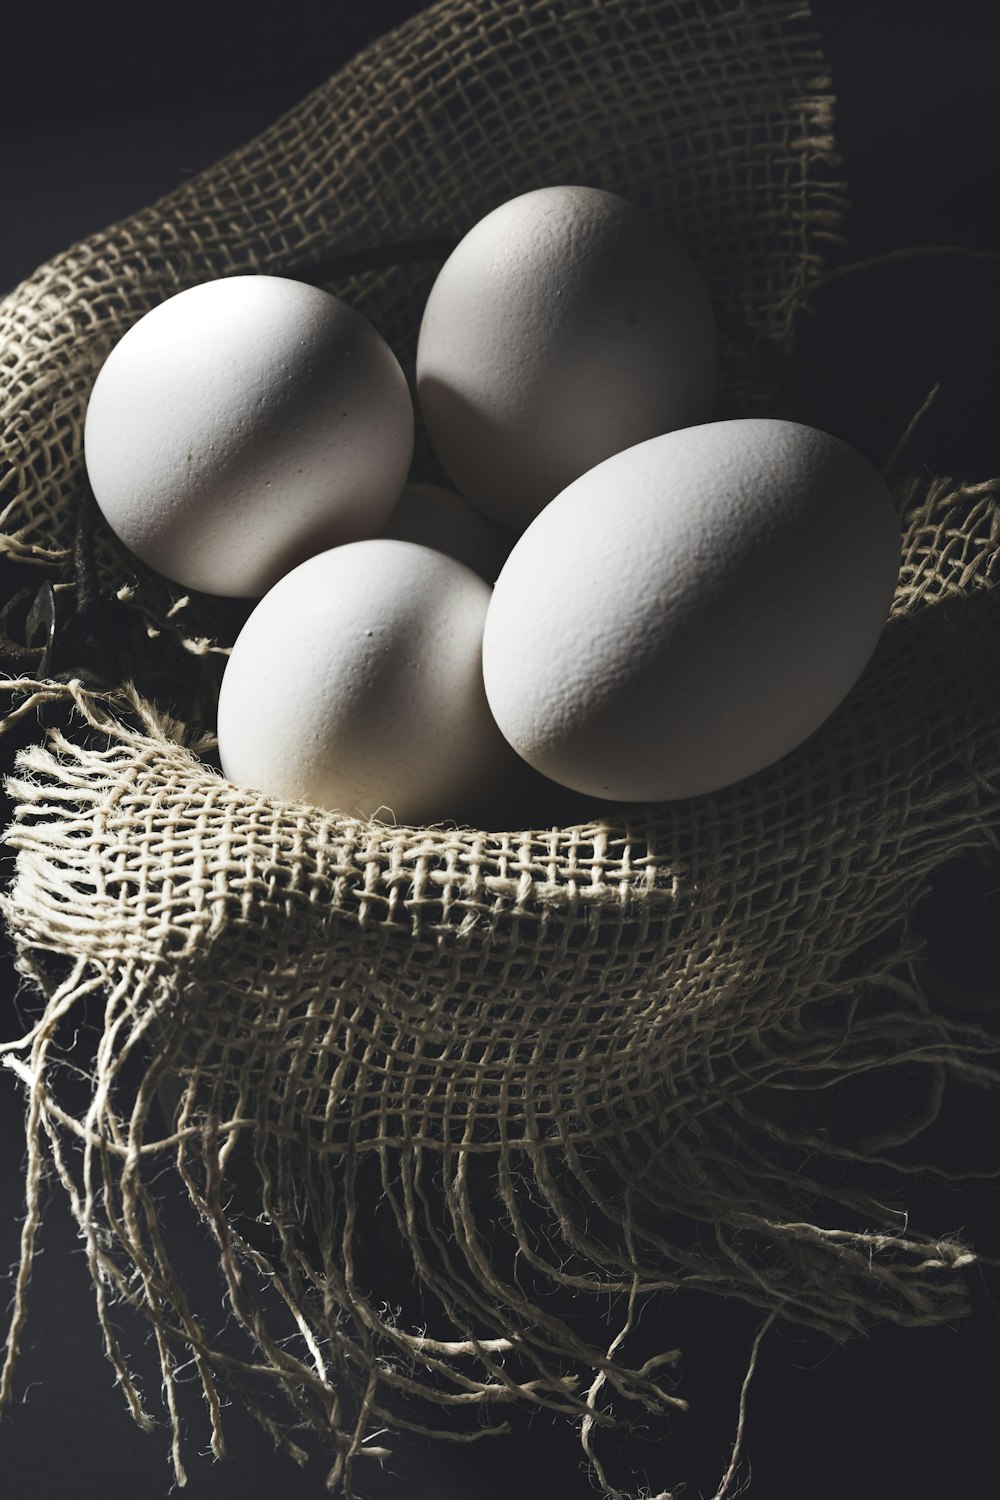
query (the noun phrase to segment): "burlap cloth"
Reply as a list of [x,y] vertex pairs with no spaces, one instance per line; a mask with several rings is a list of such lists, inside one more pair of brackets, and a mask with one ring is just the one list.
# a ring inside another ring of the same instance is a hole
[[[381,1454],[399,1427],[470,1436],[501,1426],[507,1404],[544,1406],[576,1420],[598,1484],[609,1485],[593,1441],[599,1427],[682,1405],[668,1310],[679,1292],[709,1290],[844,1337],[878,1319],[927,1324],[960,1311],[968,1246],[907,1221],[905,1138],[934,1119],[942,1081],[996,1085],[995,1042],[930,1005],[916,979],[913,913],[937,869],[961,851],[998,845],[1000,775],[990,688],[996,676],[998,481],[963,486],[928,477],[897,483],[906,547],[893,613],[871,668],[826,726],[778,765],[720,794],[667,806],[552,811],[531,828],[396,828],[275,802],[229,785],[211,762],[212,695],[236,622],[223,605],[173,591],[123,554],[83,502],[82,421],[95,372],[123,330],[166,295],[210,277],[254,270],[288,273],[330,256],[460,234],[499,200],[544,183],[584,182],[622,192],[671,224],[706,272],[727,333],[725,411],[787,411],[779,374],[799,306],[843,225],[830,84],[802,3],[443,0],[369,49],[256,140],[152,207],[55,258],[1,304],[3,546],[56,581],[55,604],[81,639],[109,609],[137,689],[104,694],[73,668],[23,675],[14,703],[77,706],[19,756],[10,842],[18,861],[4,913],[37,1000],[37,1024],[6,1056],[28,1087],[28,1210],[2,1399],[10,1396],[45,1165],[55,1168],[80,1223],[107,1348],[135,1417],[149,1424],[118,1330],[123,1303],[152,1323],[181,1479],[178,1368],[193,1369],[205,1392],[215,1452],[222,1452],[221,1393],[235,1391],[296,1455],[287,1427],[318,1431],[334,1456],[329,1483],[352,1489],[356,1458]],[[343,273],[327,283],[368,315],[410,368],[423,301],[440,261],[416,247],[387,269]],[[909,1072],[916,1102],[911,1127],[861,1142],[824,1109],[833,1085],[878,1068]],[[179,1174],[198,1212],[227,1297],[194,1307],[179,1270],[154,1184],[166,1169]],[[613,1313],[604,1341],[573,1310],[593,1305]],[[73,1039],[82,1023],[93,1040],[82,1084]]]

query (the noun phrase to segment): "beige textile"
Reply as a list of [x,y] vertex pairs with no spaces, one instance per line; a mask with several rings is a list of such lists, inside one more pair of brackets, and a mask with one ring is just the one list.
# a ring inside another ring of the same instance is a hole
[[[333,1456],[330,1487],[365,1488],[357,1463],[392,1445],[373,1433],[409,1425],[450,1437],[487,1433],[511,1403],[542,1406],[575,1420],[601,1485],[600,1426],[682,1405],[671,1332],[671,1298],[687,1290],[715,1292],[845,1337],[879,1319],[933,1323],[961,1310],[967,1245],[907,1224],[903,1157],[892,1202],[884,1189],[902,1134],[863,1142],[826,1128],[827,1087],[878,1068],[910,1070],[930,1122],[942,1079],[996,1086],[988,1036],[931,1008],[919,985],[912,915],[936,870],[958,852],[998,845],[1000,764],[990,688],[996,670],[999,485],[920,478],[897,485],[906,549],[894,611],[871,667],[831,721],[782,763],[715,796],[499,830],[391,827],[273,801],[230,785],[211,764],[211,700],[233,621],[217,601],[180,598],[96,529],[96,574],[149,642],[135,685],[105,696],[76,684],[20,683],[21,705],[72,698],[76,715],[20,756],[14,783],[17,874],[3,910],[39,1000],[37,1025],[5,1058],[29,1089],[28,1223],[0,1401],[11,1395],[44,1162],[58,1174],[80,1223],[106,1345],[136,1420],[149,1423],[118,1330],[118,1303],[138,1308],[156,1332],[178,1477],[183,1477],[176,1365],[191,1360],[222,1452],[221,1391],[237,1391],[277,1437],[292,1420],[319,1434]],[[122,331],[166,295],[206,278],[251,270],[286,273],[336,254],[462,232],[498,201],[543,183],[586,182],[628,195],[670,224],[705,270],[728,330],[726,412],[780,409],[759,351],[788,351],[793,316],[843,226],[829,79],[804,5],[723,0],[442,0],[365,52],[260,137],[156,205],[57,257],[0,304],[2,545],[70,588],[81,564],[82,420],[95,372]],[[434,261],[354,273],[328,284],[371,317],[409,367]],[[192,1305],[158,1206],[156,1177],[169,1168],[183,1179],[223,1278],[227,1307]],[[81,1015],[99,1022],[85,1104],[65,1058]],[[614,1310],[601,1346],[572,1312],[585,1304]],[[660,1341],[633,1358],[643,1308]]]

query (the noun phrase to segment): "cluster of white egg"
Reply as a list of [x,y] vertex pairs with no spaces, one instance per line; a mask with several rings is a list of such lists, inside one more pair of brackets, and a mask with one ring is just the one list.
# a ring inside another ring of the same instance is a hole
[[893,502],[877,471],[842,441],[810,427],[773,419],[714,420],[719,340],[702,277],[667,231],[616,194],[565,185],[514,197],[477,223],[444,264],[427,301],[416,351],[416,397],[434,449],[459,493],[408,483],[415,422],[408,384],[391,349],[363,317],[328,292],[284,277],[238,276],[199,285],[168,299],[127,331],[98,374],[87,413],[84,450],[94,494],[113,530],[147,564],[190,589],[260,598],[233,647],[222,683],[218,725],[221,765],[231,780],[266,793],[398,822],[481,821],[494,813],[526,764],[559,785],[598,799],[659,801],[714,791],[772,763],[806,739],[836,708],[864,668],[884,625],[898,575],[900,540]]

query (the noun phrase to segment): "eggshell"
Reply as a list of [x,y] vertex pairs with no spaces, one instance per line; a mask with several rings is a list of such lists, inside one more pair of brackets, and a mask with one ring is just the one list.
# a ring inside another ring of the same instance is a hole
[[234,782],[282,798],[309,802],[354,816],[400,822],[477,821],[516,760],[489,714],[482,680],[481,643],[491,588],[466,566],[430,548],[393,539],[369,539],[320,553],[284,576],[253,610],[235,643],[223,676],[218,713],[219,752],[223,771]]
[[388,345],[361,315],[325,290],[285,278],[249,274],[207,282],[172,296],[141,318],[117,343],[97,376],[84,425],[86,465],[98,504],[115,533],[145,563],[185,587],[221,595],[258,596],[311,553],[376,534],[404,485],[413,447],[413,410],[404,375]]
[[489,583],[494,582],[513,544],[514,536],[490,521],[461,496],[438,485],[411,482],[405,486],[397,503],[381,530],[380,535],[419,543],[444,552],[469,566]]
[[563,185],[535,190],[503,203],[475,225],[445,262],[429,294],[419,334],[416,367],[418,401],[429,434],[448,477],[466,497],[493,519],[517,533],[573,479],[616,452],[668,430],[706,420],[712,415],[718,380],[718,341],[705,281],[681,247],[663,226],[616,194],[584,186]]
[[578,791],[614,800],[663,801],[715,791],[767,766],[800,744],[835,710],[860,675],[883,629],[899,571],[900,533],[892,498],[877,471],[843,441],[806,426],[773,419],[743,419],[700,425],[648,440],[599,464],[556,497],[517,541],[497,581],[484,632],[484,671],[488,700],[499,725],[517,752],[546,776]]

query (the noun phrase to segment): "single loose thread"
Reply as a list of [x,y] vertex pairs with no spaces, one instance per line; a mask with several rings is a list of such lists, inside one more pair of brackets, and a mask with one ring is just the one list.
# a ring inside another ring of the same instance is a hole
[[747,1370],[742,1384],[739,1403],[737,1427],[730,1462],[719,1486],[712,1500],[724,1500],[736,1475],[742,1454],[742,1450],[745,1433],[749,1390],[757,1365],[760,1347],[765,1335],[777,1320],[778,1312],[772,1312],[765,1320],[758,1330],[753,1343]]
[[767,329],[782,316],[807,307],[814,293],[837,281],[881,267],[911,260],[940,258],[954,255],[976,260],[1000,262],[1000,251],[990,248],[977,248],[958,244],[902,246],[830,268],[811,278],[806,285],[794,287],[772,305],[762,327],[758,332],[758,340],[767,338]]
[[933,404],[941,389],[941,382],[936,381],[918,410],[910,419],[904,431],[892,451],[889,457],[880,469],[883,478],[887,480],[892,476],[899,461],[909,444],[917,428]]

